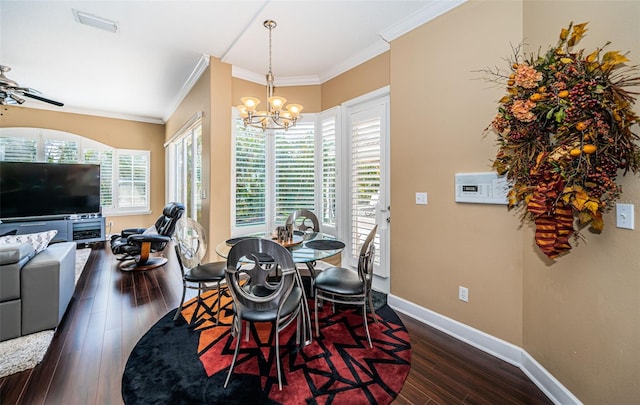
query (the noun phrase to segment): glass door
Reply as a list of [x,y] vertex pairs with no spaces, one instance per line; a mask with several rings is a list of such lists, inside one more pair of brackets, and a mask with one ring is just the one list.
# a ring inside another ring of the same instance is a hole
[[202,161],[202,129],[199,121],[170,143],[169,148],[169,184],[168,197],[170,201],[182,202],[185,206],[185,216],[191,218],[200,223],[202,216],[202,177],[201,173]]
[[350,242],[348,256],[349,264],[356,266],[360,248],[375,224],[379,224],[375,241],[377,254],[376,253],[374,274],[384,278],[389,278],[389,251],[388,236],[389,204],[387,200],[388,178],[387,158],[388,142],[388,97],[386,96],[348,108],[349,162],[348,205],[349,209],[348,233],[347,238]]

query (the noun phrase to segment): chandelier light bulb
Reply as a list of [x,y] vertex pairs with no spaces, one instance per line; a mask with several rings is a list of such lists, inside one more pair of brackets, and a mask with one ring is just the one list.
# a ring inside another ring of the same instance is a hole
[[257,98],[253,97],[242,97],[241,100],[246,108],[247,112],[254,112],[256,109],[257,105],[259,105],[261,101]]

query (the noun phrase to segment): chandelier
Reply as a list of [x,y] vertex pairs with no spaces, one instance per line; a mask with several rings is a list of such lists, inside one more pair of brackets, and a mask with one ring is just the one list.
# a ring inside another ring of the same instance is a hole
[[295,125],[303,106],[299,104],[289,104],[285,107],[287,100],[283,97],[273,96],[274,82],[274,76],[271,70],[271,32],[277,25],[275,21],[271,20],[266,20],[263,24],[269,31],[269,69],[266,75],[267,87],[267,110],[256,110],[261,101],[257,98],[253,97],[246,97],[240,98],[243,104],[236,106],[244,123],[245,128],[249,126],[260,128],[264,131],[268,129],[282,129],[286,130]]

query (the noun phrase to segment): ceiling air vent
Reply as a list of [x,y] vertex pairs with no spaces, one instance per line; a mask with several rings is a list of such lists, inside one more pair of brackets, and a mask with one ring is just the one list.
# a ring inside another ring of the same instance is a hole
[[73,14],[76,21],[82,24],[114,33],[117,33],[119,28],[118,23],[107,19],[84,12],[77,10],[73,9]]

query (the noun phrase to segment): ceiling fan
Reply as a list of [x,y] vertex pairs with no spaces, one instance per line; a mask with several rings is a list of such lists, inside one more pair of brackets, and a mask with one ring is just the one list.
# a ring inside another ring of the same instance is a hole
[[26,100],[20,96],[22,96],[30,98],[62,107],[63,103],[40,96],[42,93],[34,89],[26,87],[21,87],[14,81],[6,77],[4,73],[11,70],[9,66],[0,65],[0,105],[17,104],[23,104]]

